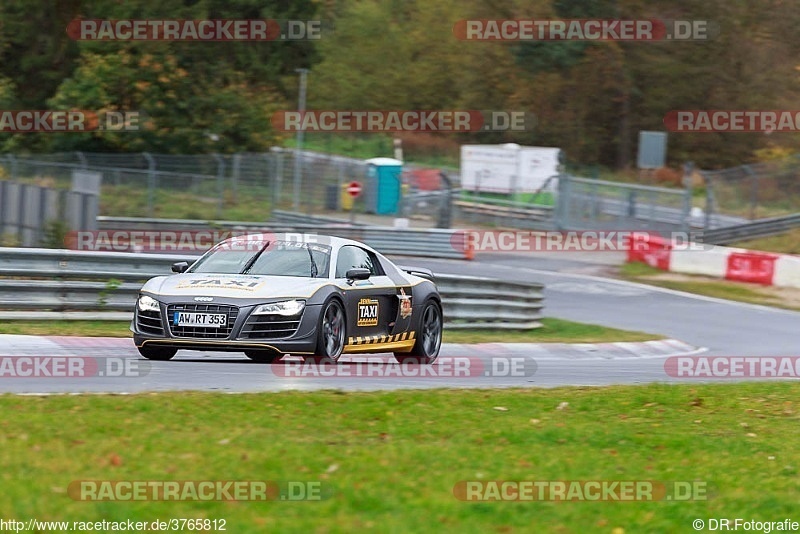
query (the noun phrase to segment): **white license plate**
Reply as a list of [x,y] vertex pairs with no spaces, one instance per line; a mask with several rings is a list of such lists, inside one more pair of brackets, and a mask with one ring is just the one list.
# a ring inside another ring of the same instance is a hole
[[226,326],[227,318],[227,314],[198,313],[191,312],[174,312],[173,321],[173,326],[183,326],[192,327],[197,326],[217,328],[221,328]]

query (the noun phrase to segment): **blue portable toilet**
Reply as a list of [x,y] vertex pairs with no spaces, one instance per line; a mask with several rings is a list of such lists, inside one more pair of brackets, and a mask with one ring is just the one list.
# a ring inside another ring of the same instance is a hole
[[397,214],[399,208],[401,193],[402,161],[393,158],[379,157],[367,160],[367,177],[365,191],[365,196],[367,211],[377,214]]

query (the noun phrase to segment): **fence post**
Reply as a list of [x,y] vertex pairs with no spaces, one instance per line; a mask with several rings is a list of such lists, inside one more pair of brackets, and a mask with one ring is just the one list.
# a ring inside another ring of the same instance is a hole
[[689,161],[684,163],[684,174],[683,179],[684,191],[683,214],[682,213],[683,226],[682,230],[688,234],[691,230],[691,214],[692,204],[693,188],[692,177],[694,169],[694,163]]
[[339,161],[339,164],[337,176],[336,199],[336,205],[338,209],[342,209],[341,196],[344,183],[345,167],[345,161]]
[[273,208],[277,208],[281,202],[282,194],[282,188],[284,169],[284,151],[279,147],[273,147],[272,152],[275,158],[275,169],[274,195],[275,199]]
[[711,225],[714,199],[713,182],[707,173],[700,171],[704,181],[706,189],[706,204],[704,218],[704,230],[711,230]]
[[5,192],[6,190],[6,186],[9,182],[4,180],[0,180],[0,240],[5,232],[5,218],[6,208],[5,210],[6,196]]
[[81,167],[85,169],[86,168],[88,167],[88,163],[86,158],[82,151],[76,151],[75,154],[80,163]]
[[597,182],[593,181],[590,187],[590,207],[591,223],[593,227],[596,227],[596,224],[598,212],[598,204],[597,200],[598,196],[598,187]]
[[232,158],[232,177],[231,175],[232,183],[231,182],[232,190],[232,198],[235,203],[238,199],[238,183],[240,176],[241,157],[241,153],[235,153]]
[[[300,209],[300,198],[302,175],[304,170],[302,166],[303,161],[301,158],[300,151],[295,148],[293,164],[294,171],[293,186],[293,198],[292,205],[294,211],[299,213]],[[298,135],[300,135],[300,130],[298,130]]]
[[272,158],[271,154],[267,153],[260,154],[266,163],[266,176],[268,181],[272,179],[270,190],[270,210],[274,210],[277,204],[276,187],[277,174],[274,170],[275,163]]
[[6,156],[10,163],[10,180],[16,180],[17,178],[18,162],[14,155],[10,154]]
[[749,175],[751,179],[750,188],[750,202],[749,217],[750,221],[755,220],[757,199],[758,193],[758,176],[749,165],[743,165],[743,170]]
[[217,191],[218,195],[217,212],[217,218],[222,219],[222,214],[224,199],[224,180],[225,166],[224,159],[217,153],[211,154],[217,163]]
[[554,207],[553,220],[555,228],[560,231],[565,229],[565,219],[567,216],[567,208],[569,192],[569,176],[565,173],[562,172],[558,177],[555,206]]
[[29,242],[26,223],[27,212],[26,207],[26,202],[29,188],[36,188],[37,186],[30,184],[21,184],[20,186],[18,199],[17,224],[19,242],[22,247],[31,246],[33,244]]
[[154,201],[156,182],[156,164],[154,159],[148,152],[143,152],[142,155],[146,160],[148,164],[148,190],[147,194],[148,216],[152,218],[154,213]]
[[630,220],[636,218],[637,214],[637,199],[636,197],[637,193],[635,190],[631,190],[628,192],[627,203],[627,216]]
[[440,179],[444,188],[444,196],[440,197],[441,199],[439,209],[438,211],[437,228],[448,229],[451,227],[452,219],[452,196],[453,188],[452,181],[447,174],[441,171],[439,173]]

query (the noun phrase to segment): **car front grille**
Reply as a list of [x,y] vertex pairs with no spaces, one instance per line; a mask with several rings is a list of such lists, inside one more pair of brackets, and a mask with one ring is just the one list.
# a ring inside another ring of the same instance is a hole
[[278,339],[290,337],[296,332],[300,324],[302,314],[291,317],[286,317],[278,315],[253,315],[251,314],[243,328],[241,336],[245,338],[256,339]]
[[[205,304],[170,304],[168,307],[168,312],[167,316],[171,334],[176,337],[211,339],[227,339],[230,335],[232,331],[234,323],[238,315],[238,308],[234,306]],[[177,326],[173,324],[173,319],[175,312],[195,312],[206,313],[227,314],[226,326],[220,328],[204,326]]]
[[160,311],[147,310],[143,311],[138,309],[137,314],[137,326],[139,331],[145,334],[160,336],[164,336],[164,330]]

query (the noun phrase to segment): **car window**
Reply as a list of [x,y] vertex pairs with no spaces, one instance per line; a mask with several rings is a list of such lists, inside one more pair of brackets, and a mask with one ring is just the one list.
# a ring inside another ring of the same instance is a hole
[[377,260],[373,254],[359,247],[350,245],[346,245],[341,248],[338,255],[336,269],[336,278],[345,278],[348,270],[356,268],[368,268],[373,276],[382,274],[382,270]]
[[274,241],[263,250],[248,245],[247,250],[233,250],[231,246],[219,246],[196,263],[189,271],[195,273],[240,274],[247,270],[246,274],[327,278],[329,273],[330,255],[330,247],[321,245],[279,241]]
[[236,274],[241,272],[252,258],[256,252],[249,250],[231,250],[222,248],[218,248],[204,256],[193,265],[187,272],[192,273]]
[[258,275],[294,276],[303,277],[327,278],[328,274],[329,258],[328,249],[318,246],[290,242],[286,243],[278,242],[275,247],[260,255],[247,274]]

